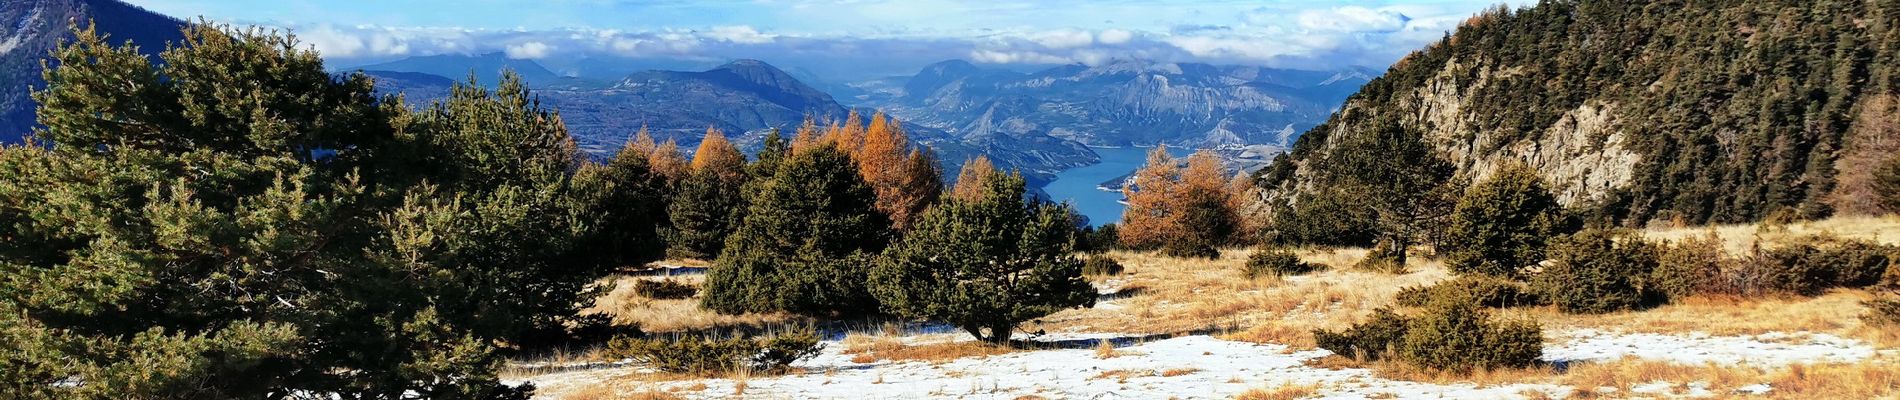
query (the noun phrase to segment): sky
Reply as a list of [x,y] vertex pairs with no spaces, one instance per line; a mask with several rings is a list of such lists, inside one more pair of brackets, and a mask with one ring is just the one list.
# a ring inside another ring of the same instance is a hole
[[[510,58],[539,60],[554,65],[572,65],[579,59],[661,60],[708,63],[741,58],[754,58],[865,74],[888,73],[950,58],[997,65],[1100,64],[1123,58],[1313,69],[1360,67],[1382,69],[1405,54],[1440,38],[1475,12],[1500,4],[1500,0],[1290,1],[1278,0],[1136,0],[960,1],[938,0],[299,0],[129,0],[134,4],[171,16],[288,29],[335,64],[362,64],[422,55],[503,53]],[[1505,4],[1521,7],[1528,0],[1509,0]]]

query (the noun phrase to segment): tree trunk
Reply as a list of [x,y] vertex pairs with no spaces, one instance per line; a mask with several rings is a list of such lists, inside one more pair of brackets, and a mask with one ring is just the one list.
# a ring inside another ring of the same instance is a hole
[[1012,334],[1014,325],[1013,323],[995,323],[990,328],[990,336],[984,340],[990,343],[999,345],[1008,343]]

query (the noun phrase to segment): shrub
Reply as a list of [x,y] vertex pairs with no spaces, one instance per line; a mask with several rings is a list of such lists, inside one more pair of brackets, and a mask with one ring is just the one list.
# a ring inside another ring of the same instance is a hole
[[1519,269],[1543,261],[1548,241],[1557,236],[1574,231],[1575,224],[1555,198],[1546,188],[1535,170],[1521,164],[1510,164],[1485,181],[1471,188],[1457,203],[1441,244],[1447,268],[1457,273],[1476,273],[1515,278]]
[[1659,246],[1658,265],[1647,280],[1650,287],[1671,298],[1718,291],[1725,285],[1721,284],[1724,271],[1735,269],[1723,249],[1722,241],[1712,234],[1707,237],[1690,239],[1668,246]]
[[1318,330],[1314,332],[1317,346],[1343,356],[1370,361],[1382,359],[1394,353],[1407,328],[1408,320],[1388,309],[1377,309],[1370,320],[1353,326],[1341,332]]
[[1110,276],[1119,275],[1123,272],[1124,268],[1121,264],[1111,257],[1097,254],[1089,257],[1084,263],[1082,271],[1084,275],[1093,276]]
[[1196,241],[1177,241],[1162,245],[1161,254],[1168,257],[1183,258],[1218,259],[1220,255],[1219,251],[1210,244]]
[[1861,241],[1839,241],[1830,245],[1825,244],[1816,252],[1810,255],[1810,261],[1821,264],[1821,269],[1834,278],[1832,284],[1836,286],[1853,288],[1871,286],[1879,283],[1882,278],[1893,265],[1895,258],[1900,258],[1900,248]]
[[633,288],[633,292],[650,299],[683,299],[692,297],[699,291],[697,286],[672,279],[652,280],[642,279],[635,282]]
[[604,355],[614,359],[629,359],[658,370],[667,372],[708,374],[744,371],[783,372],[792,362],[814,356],[822,349],[818,335],[807,328],[764,338],[687,336],[673,339],[618,337],[608,342]]
[[1860,317],[1867,325],[1891,329],[1900,329],[1900,296],[1890,293],[1870,300],[1864,301],[1863,305],[1868,307],[1868,311]]
[[1424,314],[1408,318],[1385,309],[1376,310],[1372,319],[1341,332],[1315,331],[1315,339],[1319,347],[1355,359],[1374,361],[1391,357],[1412,366],[1436,370],[1467,371],[1478,369],[1514,368],[1533,365],[1541,355],[1542,338],[1541,327],[1532,322],[1492,321],[1489,315],[1472,303],[1441,303],[1432,305]]
[[1538,295],[1565,312],[1578,313],[1603,313],[1621,310],[1635,309],[1653,302],[1654,296],[1641,284],[1656,267],[1657,259],[1655,248],[1629,232],[1598,229],[1588,229],[1555,242],[1550,249],[1552,259],[1548,266],[1533,278],[1533,288]]
[[1282,249],[1257,250],[1249,257],[1243,268],[1244,275],[1250,279],[1266,276],[1283,276],[1304,274],[1320,269],[1319,265],[1304,262],[1293,252]]
[[1403,273],[1406,269],[1406,255],[1407,249],[1400,245],[1396,245],[1389,241],[1379,241],[1355,267],[1364,270],[1392,273]]
[[1411,307],[1422,307],[1442,303],[1470,303],[1488,307],[1504,308],[1539,304],[1538,299],[1521,283],[1506,279],[1484,275],[1467,275],[1429,286],[1408,287],[1401,289],[1397,296],[1398,304]]
[[1419,367],[1437,370],[1462,371],[1528,367],[1536,363],[1541,354],[1542,339],[1540,327],[1535,322],[1521,321],[1494,322],[1482,309],[1471,303],[1441,303],[1433,306],[1432,310],[1408,321],[1406,333],[1398,347],[1399,354],[1406,363]]

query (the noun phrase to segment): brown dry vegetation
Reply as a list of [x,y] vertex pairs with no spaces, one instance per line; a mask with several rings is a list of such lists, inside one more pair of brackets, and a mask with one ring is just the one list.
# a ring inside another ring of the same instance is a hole
[[1295,277],[1246,279],[1240,271],[1249,250],[1227,249],[1218,260],[1168,258],[1145,252],[1114,251],[1107,254],[1126,266],[1124,274],[1102,280],[1101,285],[1134,288],[1127,297],[1100,301],[1095,308],[1063,311],[1041,319],[1042,323],[1031,327],[1052,332],[1078,330],[1146,335],[1197,332],[1240,332],[1227,335],[1232,339],[1311,346],[1310,331],[1315,328],[1341,328],[1376,308],[1391,303],[1399,288],[1435,282],[1449,277],[1441,266],[1428,262],[1415,265],[1409,273],[1399,275],[1354,270],[1349,267],[1365,255],[1365,250],[1298,250],[1303,261],[1328,265],[1328,271]]
[[957,340],[932,343],[908,344],[894,336],[850,334],[843,341],[843,353],[853,355],[852,362],[869,363],[880,361],[920,361],[938,363],[972,357],[983,357],[1013,353],[1020,349],[977,341]]
[[1310,397],[1317,393],[1319,387],[1312,385],[1303,385],[1288,384],[1277,387],[1269,388],[1256,388],[1243,393],[1236,397],[1237,400],[1292,400]]
[[683,275],[664,278],[617,275],[603,279],[598,283],[615,285],[613,290],[597,299],[594,305],[583,313],[605,313],[612,316],[616,324],[631,324],[646,332],[678,332],[732,328],[756,328],[806,323],[811,321],[793,315],[780,313],[768,314],[722,315],[700,308],[698,297],[685,299],[650,299],[633,290],[633,282],[637,280],[672,279],[695,285],[703,284],[704,275]]

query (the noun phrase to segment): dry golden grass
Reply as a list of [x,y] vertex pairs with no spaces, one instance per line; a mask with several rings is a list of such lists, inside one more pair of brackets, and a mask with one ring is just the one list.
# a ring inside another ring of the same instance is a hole
[[1147,377],[1156,375],[1155,371],[1151,370],[1118,369],[1105,371],[1089,379],[1094,380],[1115,380],[1119,383],[1126,383],[1130,379],[1140,377]]
[[1192,374],[1200,371],[1200,368],[1176,368],[1161,371],[1159,375],[1163,377],[1174,377]]
[[853,355],[851,361],[858,363],[870,363],[880,361],[920,361],[938,363],[972,357],[985,357],[1013,353],[1021,350],[1015,348],[976,341],[955,341],[920,344],[908,344],[892,336],[877,336],[853,334],[847,336],[842,342],[844,354]]
[[1772,389],[1765,398],[1782,399],[1816,399],[1889,398],[1900,394],[1900,366],[1890,360],[1876,358],[1857,363],[1801,364],[1769,369],[1746,366],[1706,365],[1686,365],[1636,359],[1625,359],[1613,362],[1577,365],[1553,379],[1553,383],[1573,386],[1581,392],[1593,392],[1600,388],[1614,388],[1619,393],[1628,393],[1632,387],[1657,382],[1668,382],[1675,385],[1670,389],[1677,395],[1683,394],[1690,382],[1706,382],[1710,391],[1719,394],[1731,393],[1744,386],[1767,383]]
[[1679,241],[1691,238],[1701,238],[1713,233],[1724,242],[1726,249],[1734,253],[1744,252],[1756,244],[1771,245],[1807,236],[1826,235],[1850,239],[1866,240],[1886,244],[1900,244],[1900,216],[1845,216],[1815,221],[1803,221],[1781,226],[1758,224],[1742,224],[1652,229],[1643,231],[1646,238],[1653,240]]
[[1500,311],[1506,315],[1515,314],[1541,322],[1547,328],[1586,328],[1620,330],[1634,332],[1671,333],[1700,332],[1716,335],[1752,335],[1773,332],[1789,332],[1802,331],[1864,338],[1879,343],[1879,329],[1865,329],[1859,317],[1866,309],[1860,301],[1871,298],[1871,294],[1863,290],[1836,290],[1820,296],[1809,298],[1790,297],[1749,299],[1725,296],[1698,296],[1676,299],[1669,304],[1646,310],[1593,315],[1566,314],[1551,307],[1541,307]]
[[1310,330],[1318,327],[1341,328],[1374,308],[1390,304],[1399,288],[1444,280],[1449,275],[1435,262],[1415,262],[1408,274],[1390,274],[1353,270],[1351,266],[1364,256],[1365,250],[1299,250],[1302,260],[1329,266],[1327,271],[1285,278],[1244,279],[1239,270],[1250,250],[1228,249],[1217,260],[1167,258],[1152,253],[1119,251],[1107,253],[1126,267],[1124,274],[1107,281],[1125,287],[1140,287],[1125,298],[1112,300],[1113,306],[1064,311],[1044,318],[1036,328],[1050,331],[1081,330],[1138,334],[1165,334],[1191,332],[1230,332],[1253,326],[1252,330],[1226,335],[1230,339],[1310,346]]
[[1099,340],[1095,350],[1095,354],[1098,359],[1108,359],[1118,357],[1124,355],[1124,353],[1118,350],[1110,340]]
[[1290,400],[1310,397],[1317,393],[1319,388],[1314,385],[1303,385],[1288,384],[1277,387],[1271,388],[1256,388],[1243,393],[1237,396],[1236,400]]
[[[611,283],[615,285],[614,289],[598,298],[594,306],[582,312],[587,313],[605,313],[612,316],[615,323],[636,325],[645,332],[678,332],[742,327],[753,328],[801,323],[810,323],[808,319],[782,313],[766,314],[723,315],[706,310],[699,306],[699,298],[679,299],[652,299],[642,296],[633,290],[633,281],[644,279],[663,279],[659,277],[646,277],[617,275],[603,279],[598,283]],[[683,275],[669,278],[697,285],[703,283],[704,275]]]

